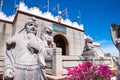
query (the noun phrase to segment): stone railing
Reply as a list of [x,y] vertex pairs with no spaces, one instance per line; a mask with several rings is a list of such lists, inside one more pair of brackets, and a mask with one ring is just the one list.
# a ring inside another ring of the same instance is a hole
[[4,73],[3,72],[3,68],[4,62],[3,61],[3,57],[0,57],[0,74]]
[[5,58],[0,56],[0,80],[2,80],[3,71],[4,61],[3,62],[4,59]]
[[70,56],[62,56],[62,53],[60,48],[55,48],[57,49],[54,49],[52,57],[48,57],[46,60],[47,65],[46,68],[47,66],[46,70],[47,74],[54,76],[62,76],[66,74],[67,74],[67,72],[66,68],[70,67],[71,68],[75,67],[76,66],[81,63],[86,62],[84,61],[89,61],[93,62],[94,65],[98,65],[103,64],[110,66],[112,70],[114,67],[114,63],[112,57],[85,57],[72,55]]

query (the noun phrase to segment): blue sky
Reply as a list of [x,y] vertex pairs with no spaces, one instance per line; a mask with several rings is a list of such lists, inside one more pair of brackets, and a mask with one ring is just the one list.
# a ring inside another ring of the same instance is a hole
[[[112,42],[112,40],[110,34],[110,25],[113,23],[120,24],[120,0],[49,0],[50,4],[50,11],[55,17],[57,14],[57,12],[53,12],[52,9],[52,8],[56,7],[57,3],[59,3],[59,7],[61,11],[65,8],[67,7],[68,13],[68,18],[72,21],[73,21],[77,20],[79,24],[81,22],[84,26],[85,34],[91,36],[95,42],[100,42],[102,47],[103,51],[113,53],[111,54],[117,56],[119,55],[118,52]],[[14,8],[14,6],[15,0],[4,0],[2,10],[6,15],[11,15],[15,13]],[[47,0],[24,0],[25,4],[29,7],[33,7],[36,3],[38,5],[40,9],[44,12],[48,10],[47,9],[43,7],[47,4]],[[80,14],[81,18],[79,21],[77,18],[78,14],[79,16],[79,11],[80,9]],[[21,0],[16,0],[16,4],[18,4],[20,1]],[[64,19],[67,17],[63,16]]]

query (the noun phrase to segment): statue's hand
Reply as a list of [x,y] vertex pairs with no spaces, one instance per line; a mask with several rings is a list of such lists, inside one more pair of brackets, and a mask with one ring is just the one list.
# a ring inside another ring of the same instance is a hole
[[29,42],[27,46],[29,50],[33,53],[38,53],[39,51],[39,47],[40,47],[37,40],[36,41],[36,36],[34,34],[30,33],[27,34],[27,35]]
[[9,68],[11,69],[7,69],[5,72],[5,78],[10,79],[12,79],[14,77],[14,73],[13,69]]
[[32,53],[38,53],[39,51],[40,46],[39,43],[38,43],[34,41],[30,41],[27,45],[29,46],[27,46]]

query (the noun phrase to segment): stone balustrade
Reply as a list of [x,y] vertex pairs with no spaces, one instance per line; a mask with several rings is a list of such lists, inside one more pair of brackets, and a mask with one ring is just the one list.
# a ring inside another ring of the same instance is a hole
[[93,62],[94,65],[98,65],[103,64],[107,65],[111,67],[111,69],[115,69],[115,66],[113,65],[115,65],[113,60],[112,57],[84,57],[76,55],[67,56],[63,56],[60,48],[55,48],[57,49],[54,49],[52,57],[50,57],[46,58],[46,62],[47,64],[46,69],[46,73],[53,76],[65,76],[63,75],[67,74],[67,72],[66,68],[72,68],[78,65],[79,64],[80,64],[86,61],[90,61]]

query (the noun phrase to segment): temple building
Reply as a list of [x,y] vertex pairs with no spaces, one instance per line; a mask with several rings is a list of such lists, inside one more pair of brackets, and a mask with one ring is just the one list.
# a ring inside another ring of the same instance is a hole
[[[37,7],[29,8],[22,2],[21,1],[16,12],[13,16],[7,17],[6,16],[3,12],[0,12],[0,74],[4,73],[3,72],[3,68],[4,62],[3,62],[5,51],[5,44],[6,40],[10,38],[12,36],[18,33],[24,26],[29,17],[35,17],[37,21],[38,25],[39,31],[41,31],[43,27],[52,27],[53,31],[53,37],[57,47],[61,48],[61,50],[56,50],[56,55],[55,54],[53,58],[48,57],[46,60],[47,66],[46,71],[48,75],[58,76],[62,76],[66,74],[68,72],[64,69],[67,67],[72,67],[87,60],[87,61],[91,61],[95,63],[95,64],[99,64],[103,63],[108,65],[111,67],[115,66],[113,61],[112,58],[113,57],[105,57],[105,53],[101,50],[100,45],[99,43],[95,43],[94,40],[91,44],[94,46],[94,50],[96,58],[93,59],[93,57],[91,58],[87,58],[89,57],[88,53],[85,53],[85,55],[83,56],[81,55],[84,53],[85,47],[86,41],[85,41],[88,36],[86,36],[84,32],[84,28],[83,24],[80,24],[80,25],[76,22],[72,22],[68,19],[64,20],[59,16],[54,17],[50,12],[41,13],[43,12]],[[40,35],[38,31],[38,36]],[[84,57],[86,55],[88,56],[86,57]],[[57,54],[58,52],[60,55]],[[57,60],[56,58],[57,56]]]

